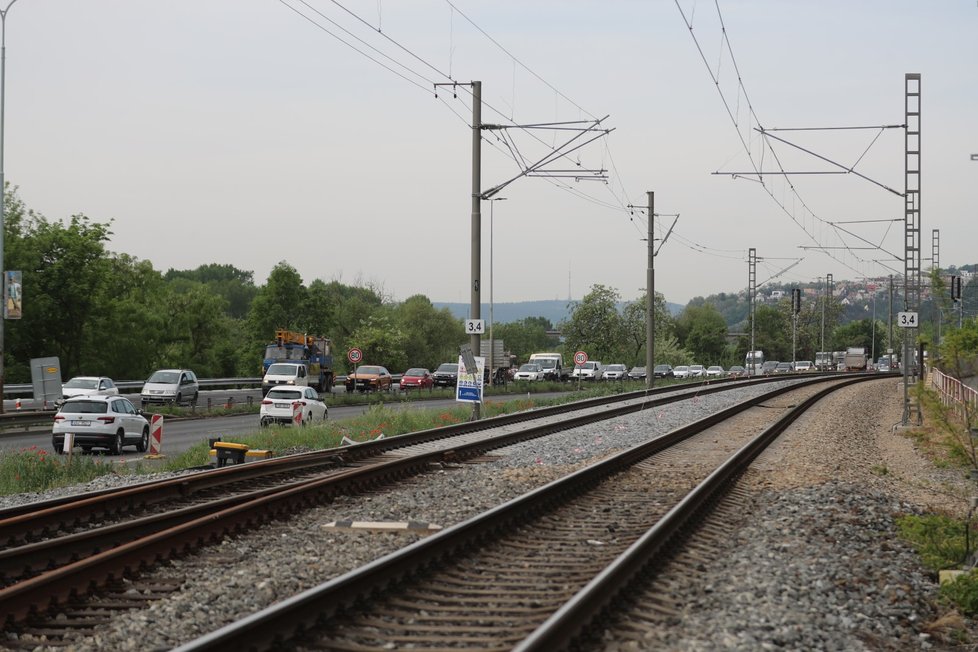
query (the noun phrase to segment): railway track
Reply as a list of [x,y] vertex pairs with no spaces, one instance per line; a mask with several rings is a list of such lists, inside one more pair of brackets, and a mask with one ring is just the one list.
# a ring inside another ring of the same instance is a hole
[[621,453],[268,608],[178,648],[179,652],[254,649],[323,649],[338,650],[429,649],[536,650],[589,649],[620,604],[666,562],[751,463],[794,420],[826,394],[871,377],[851,377],[818,389],[807,387],[782,388],[744,402]]
[[736,383],[675,387],[603,398],[370,442],[350,447],[264,461],[134,486],[118,491],[105,491],[0,511],[0,537],[8,543],[0,553],[0,575],[5,585],[0,591],[0,610],[7,624],[44,613],[92,590],[158,562],[240,529],[249,528],[343,494],[362,491],[403,477],[425,472],[433,462],[469,460],[495,448],[586,423],[734,387]]

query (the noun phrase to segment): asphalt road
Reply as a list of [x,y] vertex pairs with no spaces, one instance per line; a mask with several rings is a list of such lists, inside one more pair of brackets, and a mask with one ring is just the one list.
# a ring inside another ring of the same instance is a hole
[[[257,414],[221,417],[182,418],[164,419],[162,445],[163,455],[174,456],[201,442],[220,437],[225,441],[232,441],[235,437],[254,433],[260,429]],[[49,426],[25,433],[13,433],[0,435],[0,450],[14,451],[33,446],[51,451],[51,430]],[[260,390],[219,390],[202,392],[198,405],[203,406],[209,397],[215,405],[226,401],[229,396],[233,396],[236,403],[247,401],[247,396],[252,394],[252,400],[260,400]],[[390,409],[442,409],[459,405],[454,399],[434,399],[423,401],[397,402],[386,404]],[[329,419],[333,421],[353,418],[367,411],[370,407],[366,404],[353,406],[334,406],[329,409]],[[135,462],[144,458],[144,453],[137,453],[132,446],[124,448],[123,456],[107,458],[115,461]],[[534,394],[542,398],[559,394]],[[97,450],[91,454],[100,455],[101,451]]]

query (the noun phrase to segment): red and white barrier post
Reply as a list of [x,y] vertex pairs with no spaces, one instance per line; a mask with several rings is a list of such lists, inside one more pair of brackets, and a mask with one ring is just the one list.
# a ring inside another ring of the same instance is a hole
[[150,455],[160,455],[162,448],[163,422],[163,414],[155,414],[151,416],[150,438],[149,447]]
[[303,422],[303,410],[304,406],[302,402],[298,401],[292,402],[292,423],[297,426],[301,426]]

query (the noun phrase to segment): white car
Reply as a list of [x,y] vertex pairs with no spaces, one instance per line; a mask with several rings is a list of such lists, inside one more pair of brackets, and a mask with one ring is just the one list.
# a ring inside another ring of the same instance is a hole
[[596,380],[599,376],[602,364],[600,361],[589,361],[580,366],[575,366],[571,376],[574,378],[579,378],[582,380]]
[[109,377],[97,377],[79,376],[72,378],[62,385],[62,399],[56,401],[56,405],[60,406],[65,400],[78,396],[89,396],[93,395],[110,396],[119,394],[119,389]]
[[707,368],[705,374],[708,377],[723,377],[726,373],[722,366],[715,365]]
[[65,453],[64,443],[66,433],[72,433],[75,446],[80,446],[85,453],[95,447],[106,448],[114,455],[120,455],[124,446],[135,445],[137,452],[145,452],[149,445],[149,423],[127,398],[119,396],[103,396],[92,395],[71,398],[65,401],[54,418],[52,433],[52,446],[58,454]]
[[682,378],[684,379],[689,377],[690,367],[686,365],[680,365],[673,368],[673,374],[675,378]]
[[692,378],[695,377],[703,377],[705,374],[705,369],[703,365],[698,364],[694,364],[689,366],[689,370],[688,377]]
[[527,363],[520,366],[513,378],[514,381],[542,381],[545,377],[545,373],[541,365],[534,363]]
[[627,376],[628,370],[624,364],[611,364],[606,366],[602,369],[601,376],[601,380],[622,380]]
[[177,405],[186,401],[195,404],[199,393],[199,384],[194,372],[186,369],[164,369],[154,372],[144,385],[141,391],[141,400],[143,404],[156,403]]
[[301,412],[301,425],[310,425],[317,421],[326,422],[328,415],[328,407],[320,398],[315,389],[310,387],[288,387],[281,386],[271,388],[262,400],[260,410],[260,426],[266,427],[276,423],[283,424],[293,424],[296,412]]
[[800,372],[804,372],[813,370],[813,363],[810,361],[798,361],[794,363],[794,370]]

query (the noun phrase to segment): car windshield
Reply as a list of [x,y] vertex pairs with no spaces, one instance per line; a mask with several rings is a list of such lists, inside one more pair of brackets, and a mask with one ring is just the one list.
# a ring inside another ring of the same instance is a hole
[[437,372],[450,373],[457,373],[458,369],[458,364],[454,363],[443,363],[438,367]]
[[265,398],[272,400],[296,400],[302,398],[302,390],[276,389],[270,389]]
[[179,382],[179,372],[173,371],[157,371],[151,376],[147,382],[153,383],[170,384],[175,384]]
[[608,369],[612,371],[625,371],[626,369],[624,365],[614,364],[610,365],[609,365]]
[[712,371],[723,371],[722,367],[718,366],[712,366],[707,370]]
[[557,362],[556,359],[539,359],[536,363],[543,369],[547,369],[554,368]]
[[82,414],[93,414],[106,413],[108,409],[108,403],[103,401],[97,401],[86,400],[82,401],[69,401],[64,404],[60,411],[61,413]]
[[360,375],[381,375],[381,367],[377,366],[360,366],[357,372]]
[[98,380],[90,378],[74,378],[65,383],[64,388],[91,389],[96,389],[98,385]]
[[273,375],[285,375],[294,376],[297,372],[297,366],[289,364],[273,364],[269,366],[267,373]]
[[687,366],[682,365],[680,366],[675,367],[676,372],[677,371],[686,371],[690,368]]
[[404,376],[422,376],[426,374],[428,370],[421,368],[413,368],[407,370],[404,374]]
[[667,371],[672,368],[668,365],[658,365],[654,368],[655,370],[656,371]]
[[534,363],[532,364],[528,363],[523,365],[519,369],[519,371],[524,372],[536,372],[541,369],[539,365]]
[[738,366],[732,366],[730,369],[731,372],[741,372],[745,370],[744,367]]

